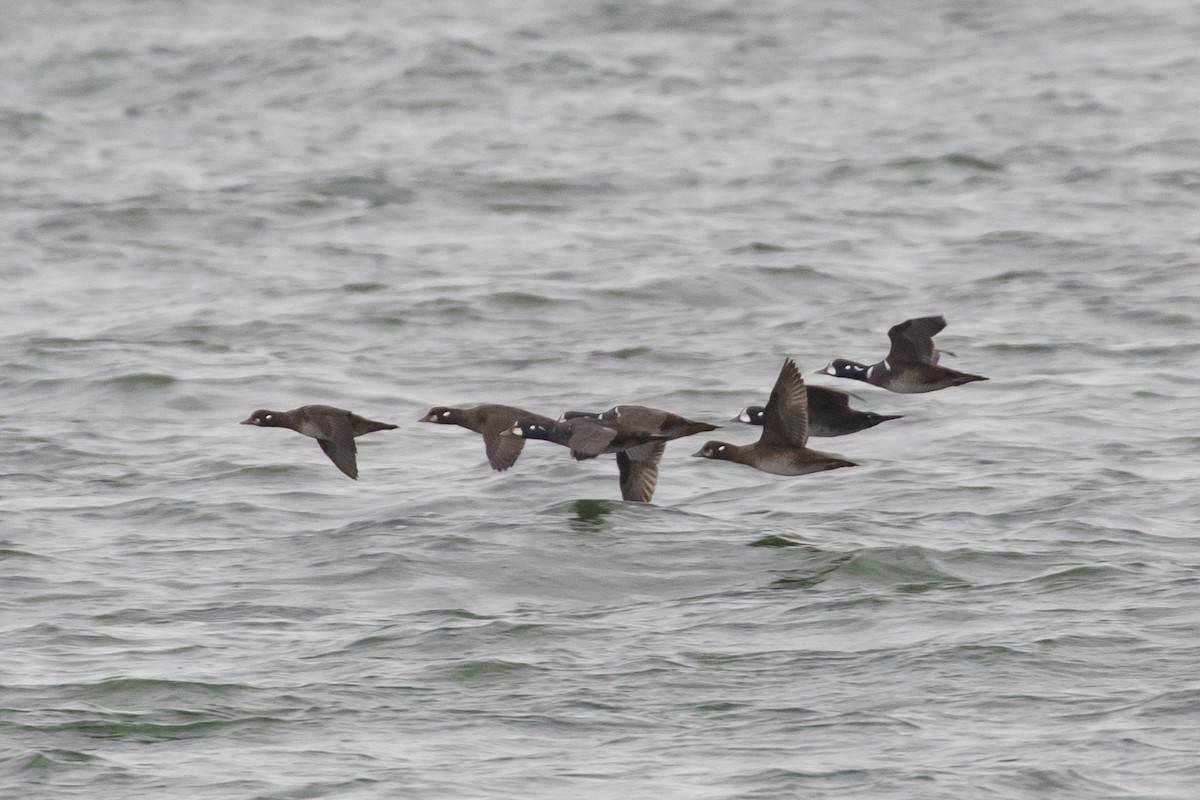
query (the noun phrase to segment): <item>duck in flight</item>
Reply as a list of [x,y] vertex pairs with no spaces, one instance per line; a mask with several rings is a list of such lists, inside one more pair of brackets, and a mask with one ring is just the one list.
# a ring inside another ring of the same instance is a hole
[[788,358],[784,363],[763,413],[763,425],[759,440],[747,445],[736,445],[718,441],[709,441],[693,456],[735,462],[777,475],[795,476],[857,465],[853,462],[808,448],[808,406],[806,386],[794,361]]
[[[846,435],[870,428],[889,420],[899,419],[903,415],[887,415],[861,411],[849,407],[851,394],[836,389],[806,384],[809,437],[832,437]],[[732,420],[753,425],[764,425],[765,408],[761,406],[747,406]]]
[[667,441],[705,431],[714,430],[717,426],[690,420],[673,413],[643,406],[619,405],[601,413],[567,411],[559,421],[546,424],[533,420],[521,420],[512,426],[507,435],[522,439],[542,439],[568,447],[577,460],[585,460],[607,453],[616,453],[622,499],[633,502],[650,502],[656,487],[660,463]]
[[316,439],[322,450],[339,469],[350,478],[358,480],[355,437],[377,431],[395,429],[396,425],[370,420],[346,410],[325,405],[306,405],[290,411],[257,410],[240,423],[254,426],[287,428]]
[[526,420],[543,424],[554,424],[552,419],[520,408],[497,404],[484,404],[469,408],[433,407],[417,421],[448,425],[456,425],[481,434],[483,439],[486,456],[492,469],[499,471],[507,470],[515,464],[523,449],[525,440],[521,437],[503,436],[517,420]]
[[818,373],[862,381],[898,393],[923,393],[988,379],[982,376],[962,372],[938,365],[939,353],[933,343],[933,337],[947,326],[946,320],[941,315],[907,320],[894,326],[888,331],[891,347],[887,357],[880,362],[869,366],[844,359],[835,359]]

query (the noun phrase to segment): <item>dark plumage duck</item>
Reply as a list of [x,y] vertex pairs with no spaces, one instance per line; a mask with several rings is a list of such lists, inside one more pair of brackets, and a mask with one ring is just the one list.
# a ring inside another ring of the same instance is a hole
[[714,430],[720,426],[690,420],[674,413],[649,407],[634,405],[618,405],[599,413],[590,412],[568,411],[561,416],[563,420],[583,418],[597,419],[605,422],[618,423],[633,429],[662,434],[674,439]]
[[853,466],[857,464],[832,455],[808,449],[806,445],[808,437],[808,407],[806,386],[794,361],[787,358],[765,407],[763,429],[758,442],[741,446],[712,440],[693,456],[739,463],[773,474],[792,476]]
[[863,381],[897,393],[922,393],[989,379],[982,376],[964,373],[938,365],[939,353],[933,343],[933,337],[948,324],[941,315],[907,320],[892,327],[888,332],[891,348],[887,357],[880,362],[869,366],[843,359],[834,359],[819,373]]
[[316,439],[322,450],[339,469],[350,478],[357,480],[356,445],[353,438],[377,431],[395,429],[396,425],[369,420],[346,410],[324,405],[307,405],[290,411],[257,410],[240,423],[262,427],[274,427],[287,428]]
[[502,436],[517,420],[528,420],[545,424],[554,424],[552,419],[520,408],[497,404],[485,404],[469,408],[434,407],[418,421],[440,424],[457,425],[482,435],[489,464],[495,471],[504,471],[513,466],[523,450],[524,441],[521,437]]
[[[885,421],[899,419],[903,415],[884,415],[871,412],[865,412],[850,408],[850,394],[835,389],[806,384],[809,437],[834,437],[850,434],[873,427]],[[747,406],[732,420],[754,425],[764,425],[765,407]]]
[[694,425],[706,426],[706,423],[695,423],[673,414],[643,407],[620,406],[623,412],[612,409],[602,414],[592,415],[585,412],[570,412],[561,420],[547,424],[533,420],[522,420],[513,425],[507,435],[517,438],[546,440],[568,447],[578,461],[609,453],[616,453],[623,500],[635,502],[650,502],[656,487],[660,463],[667,441],[688,434],[682,431]]

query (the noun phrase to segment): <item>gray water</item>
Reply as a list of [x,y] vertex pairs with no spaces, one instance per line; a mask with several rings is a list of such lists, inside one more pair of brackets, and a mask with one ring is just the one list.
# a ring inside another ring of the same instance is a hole
[[[1192,3],[717,2],[145,2],[6,3],[0,28],[0,427],[0,796],[16,798],[1088,798],[1193,798],[1200,775],[1200,549],[1196,537],[1200,436],[1200,10]],[[992,380],[925,395],[897,395],[858,383],[856,406],[906,417],[854,436],[812,442],[862,466],[792,479],[690,457],[706,436],[669,445],[653,505],[621,503],[612,457],[576,464],[562,447],[533,441],[511,472],[489,471],[478,435],[414,422],[429,406],[505,402],[548,413],[640,402],[723,425],[719,439],[748,443],[758,432],[724,421],[767,395],[786,356],[810,377],[833,356],[878,361],[892,323],[944,313],[947,364]],[[360,481],[342,477],[309,438],[236,425],[253,410],[328,402],[401,427],[359,439]]]

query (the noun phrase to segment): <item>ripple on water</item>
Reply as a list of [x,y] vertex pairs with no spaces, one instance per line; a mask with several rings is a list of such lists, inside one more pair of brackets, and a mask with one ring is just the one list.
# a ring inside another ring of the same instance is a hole
[[[80,3],[69,19],[14,2],[4,63],[21,89],[0,101],[6,287],[0,497],[5,647],[0,649],[0,795],[42,800],[70,797],[208,798],[407,797],[944,797],[1192,798],[1198,773],[1195,490],[1198,425],[1195,35],[1179,10],[1113,3],[1063,12],[1035,4],[960,4],[951,11],[782,3],[461,3],[275,7],[210,3]],[[718,423],[768,391],[784,354],[815,366],[837,355],[883,356],[888,325],[923,313],[946,315],[950,365],[992,376],[988,383],[912,397],[858,385],[861,406],[904,414],[905,420],[829,444],[862,467],[792,480],[687,458],[697,442],[669,446],[655,505],[620,502],[612,458],[575,464],[562,447],[529,447],[512,471],[491,472],[477,436],[415,424],[430,404],[500,401],[545,410],[642,402]],[[303,436],[236,427],[253,407],[329,401],[405,427],[361,442],[363,481],[349,481]]]

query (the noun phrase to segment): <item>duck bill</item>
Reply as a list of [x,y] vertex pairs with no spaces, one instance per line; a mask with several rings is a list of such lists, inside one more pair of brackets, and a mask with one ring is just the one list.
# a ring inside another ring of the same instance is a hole
[[238,424],[247,425],[254,425],[256,424],[251,417],[247,419],[239,422]]

